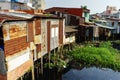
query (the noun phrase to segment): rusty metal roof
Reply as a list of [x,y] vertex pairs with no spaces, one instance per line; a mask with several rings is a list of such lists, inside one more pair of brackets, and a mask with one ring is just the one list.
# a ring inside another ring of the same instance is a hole
[[44,10],[47,12],[52,12],[56,11],[69,14],[82,17],[82,13],[85,12],[90,12],[90,10],[89,9],[77,8],[70,8],[58,7],[54,7]]
[[5,14],[1,14],[0,12],[0,22],[4,20],[23,20],[28,19],[26,18],[15,16]]
[[36,18],[51,18],[52,19],[53,18],[55,19],[58,18],[56,19],[61,18],[63,17],[59,17],[48,14],[35,14],[31,15],[33,14],[23,13],[9,12],[0,12],[0,22],[3,20],[22,20]]
[[64,19],[61,17],[59,17],[48,14],[33,14],[23,13],[9,12],[0,12],[0,21],[1,25],[4,21],[8,21],[21,20],[33,20],[33,18],[39,18],[52,19]]
[[39,15],[35,14],[37,15],[34,15],[34,18],[44,18],[48,19],[46,18],[51,19],[63,19],[63,17],[59,17],[54,15],[47,14]]

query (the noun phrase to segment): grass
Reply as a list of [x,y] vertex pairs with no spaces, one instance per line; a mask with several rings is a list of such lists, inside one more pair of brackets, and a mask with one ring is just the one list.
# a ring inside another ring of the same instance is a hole
[[73,60],[82,64],[82,65],[91,66],[95,66],[102,67],[111,68],[115,70],[119,70],[120,72],[120,55],[118,51],[119,50],[117,50],[113,48],[112,49],[112,45],[110,41],[106,42],[104,42],[99,45],[99,47],[96,47],[92,45],[87,45],[82,47],[78,47],[78,46],[73,49],[73,50],[68,53],[68,55],[71,55],[72,60]]

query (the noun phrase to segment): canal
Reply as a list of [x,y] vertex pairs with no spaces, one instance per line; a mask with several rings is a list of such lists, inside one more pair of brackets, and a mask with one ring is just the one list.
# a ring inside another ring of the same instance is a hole
[[70,69],[69,71],[62,75],[62,80],[120,80],[120,72],[116,71],[111,70],[113,69],[103,68],[90,67],[88,68],[84,67],[84,68],[80,70],[74,69]]

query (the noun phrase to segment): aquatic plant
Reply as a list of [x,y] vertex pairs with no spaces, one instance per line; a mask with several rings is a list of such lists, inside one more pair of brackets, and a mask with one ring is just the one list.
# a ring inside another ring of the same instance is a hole
[[99,46],[99,47],[92,46],[90,45],[89,47],[89,45],[81,47],[77,47],[73,49],[73,50],[68,53],[69,56],[70,54],[74,61],[75,60],[77,62],[78,62],[83,65],[90,66],[90,65],[93,66],[104,67],[111,68],[115,70],[120,70],[120,55],[119,55],[117,50],[113,48],[112,49],[112,45],[110,41],[106,42],[102,42]]

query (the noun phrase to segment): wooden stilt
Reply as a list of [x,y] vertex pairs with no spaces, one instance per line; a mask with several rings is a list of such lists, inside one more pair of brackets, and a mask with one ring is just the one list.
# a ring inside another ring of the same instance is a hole
[[41,58],[41,73],[43,76],[43,55]]
[[38,77],[39,76],[38,73],[39,73],[38,70],[38,66],[36,66],[36,70],[37,74],[36,74],[38,79]]
[[63,57],[63,54],[62,56],[63,52],[63,47],[64,47],[62,43],[61,52],[62,50],[61,57]]
[[34,73],[34,63],[33,61],[32,73],[32,80],[35,80]]
[[23,80],[23,76],[21,76],[21,80]]
[[48,52],[49,64],[49,69],[50,67],[50,52]]
[[51,63],[50,61],[51,57],[50,56],[51,52],[48,52],[49,64],[49,72],[48,70],[49,76],[48,77],[49,79],[47,80],[50,80],[50,63]]
[[56,52],[54,48],[54,66],[55,64],[55,52]]

